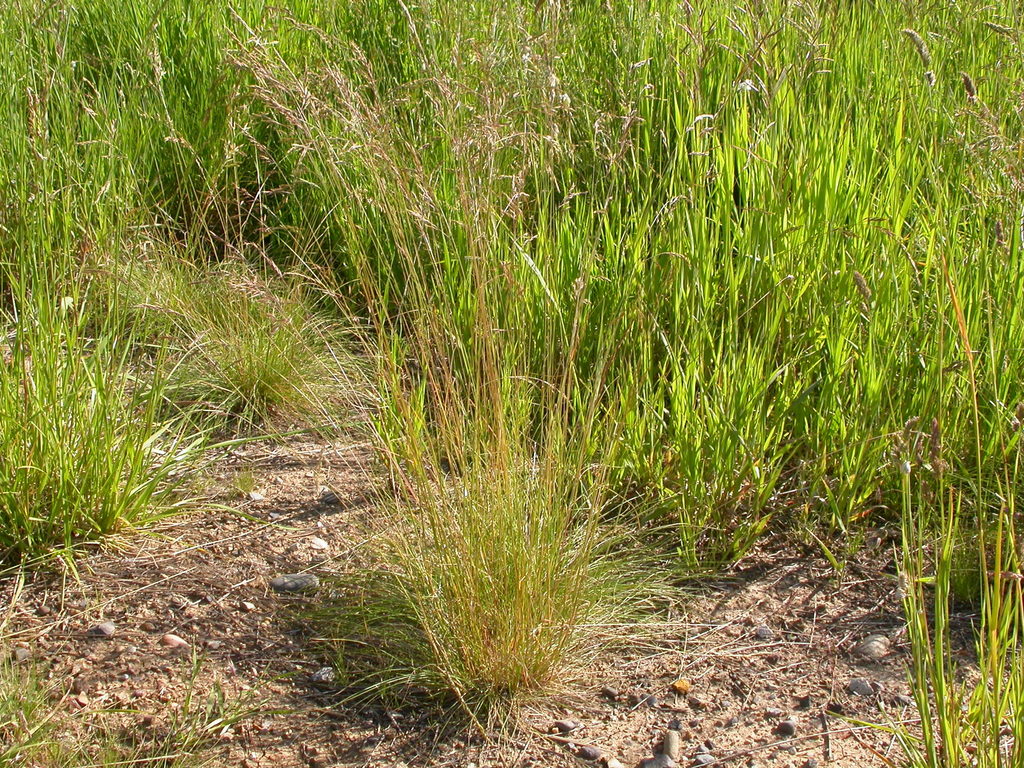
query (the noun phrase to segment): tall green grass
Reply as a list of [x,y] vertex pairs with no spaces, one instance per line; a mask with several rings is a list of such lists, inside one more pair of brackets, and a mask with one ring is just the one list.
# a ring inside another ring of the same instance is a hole
[[109,336],[94,340],[82,336],[80,320],[72,316],[84,309],[71,301],[57,306],[21,306],[0,366],[0,560],[7,561],[69,553],[74,545],[143,524],[184,504],[187,498],[179,493],[199,458],[204,435],[187,435],[160,415],[162,382],[159,376],[137,377],[130,365],[127,344]]
[[[511,367],[542,378],[554,368],[576,383],[582,403],[598,392],[606,423],[625,426],[615,481],[678,522],[680,550],[689,564],[737,556],[774,516],[821,521],[842,531],[871,515],[897,517],[900,485],[886,454],[908,421],[939,422],[956,473],[993,473],[1000,463],[995,436],[1005,431],[1021,392],[1013,376],[979,399],[987,440],[978,456],[970,452],[963,357],[942,344],[948,300],[941,291],[943,259],[957,272],[968,330],[984,353],[977,365],[1020,371],[1020,244],[1013,148],[1020,137],[1020,120],[1007,97],[1020,73],[1014,34],[985,24],[1011,21],[994,8],[938,5],[914,13],[896,4],[661,4],[476,6],[456,14],[421,3],[403,22],[371,9],[324,34],[346,53],[311,75],[296,70],[284,49],[251,42],[238,57],[294,138],[313,211],[331,211],[323,221],[336,269],[349,276],[373,316],[389,331],[415,335],[425,307],[444,319],[436,354],[454,377],[471,380],[484,355],[476,337],[485,329],[510,334]],[[379,38],[395,41],[396,27],[409,38],[398,63],[386,64]],[[539,408],[533,420],[540,431],[548,416]]]
[[[527,375],[545,376],[556,360],[587,402],[600,385],[606,422],[626,425],[615,481],[677,522],[681,552],[690,563],[738,555],[774,516],[824,521],[842,531],[873,510],[898,509],[899,483],[884,455],[907,419],[940,420],[950,456],[967,456],[961,359],[940,343],[946,299],[936,297],[940,254],[957,272],[969,330],[985,353],[978,365],[1020,369],[1020,239],[1015,180],[1020,121],[1010,95],[1021,73],[1015,17],[1009,7],[944,2],[915,10],[898,4],[660,2],[640,4],[469,4],[455,11],[432,4],[359,3],[325,9],[298,2],[276,10],[255,2],[195,12],[143,3],[125,15],[100,2],[70,10],[21,1],[3,16],[5,39],[19,42],[3,88],[12,121],[5,129],[7,175],[16,182],[5,196],[7,269],[64,253],[64,260],[143,223],[213,255],[243,252],[331,269],[353,304],[388,332],[407,333],[427,306],[444,319],[452,375],[467,377],[479,363],[474,341],[484,305],[487,324],[516,336],[508,351]],[[1012,376],[980,400],[988,435],[1006,426],[1021,392]],[[980,453],[985,474],[999,464],[994,442]]]

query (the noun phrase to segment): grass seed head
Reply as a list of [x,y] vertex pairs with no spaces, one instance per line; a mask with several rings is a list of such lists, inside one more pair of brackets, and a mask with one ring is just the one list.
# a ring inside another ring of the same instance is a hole
[[926,43],[922,37],[914,30],[909,28],[906,28],[901,31],[911,40],[915,47],[924,67],[929,70],[931,66],[931,56]]
[[977,92],[974,84],[970,76],[965,72],[961,73],[965,91],[969,100],[973,102],[977,100]]
[[1014,31],[1011,27],[1005,26],[994,22],[986,21],[982,23],[988,28],[1000,35],[1008,37],[1013,37]]
[[865,301],[869,303],[872,298],[872,292],[864,276],[859,271],[854,271],[853,276],[857,289]]

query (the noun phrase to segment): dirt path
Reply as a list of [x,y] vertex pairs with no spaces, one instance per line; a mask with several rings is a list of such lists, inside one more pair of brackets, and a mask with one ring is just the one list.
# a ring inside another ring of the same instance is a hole
[[[0,605],[9,606],[8,642],[25,649],[56,687],[58,710],[83,716],[103,712],[107,723],[128,732],[151,733],[174,727],[196,704],[223,696],[226,714],[246,714],[237,724],[215,730],[217,764],[247,766],[582,766],[580,745],[591,745],[631,766],[650,756],[670,727],[680,733],[682,764],[808,767],[885,765],[899,758],[891,738],[875,730],[853,727],[847,719],[913,718],[904,673],[906,655],[894,580],[886,571],[892,552],[883,545],[868,551],[839,578],[825,562],[765,550],[736,567],[726,580],[701,585],[678,618],[644,630],[644,641],[625,654],[609,654],[571,694],[523,714],[535,733],[479,742],[440,732],[419,714],[341,707],[324,674],[325,651],[291,609],[317,597],[283,596],[268,588],[276,574],[308,572],[323,576],[346,567],[363,550],[366,515],[372,515],[369,447],[362,443],[252,445],[234,452],[214,480],[225,501],[237,505],[246,515],[217,511],[175,519],[156,535],[134,536],[123,551],[101,551],[85,557],[79,581],[38,574],[20,588],[12,577],[0,582]],[[871,634],[883,634],[892,642],[880,660],[858,658],[852,649]],[[573,720],[580,727],[554,739],[545,736],[555,720]],[[114,625],[110,637],[90,635],[104,622]],[[848,690],[855,677],[868,686],[861,695]],[[181,638],[188,645],[172,648],[167,634]]]

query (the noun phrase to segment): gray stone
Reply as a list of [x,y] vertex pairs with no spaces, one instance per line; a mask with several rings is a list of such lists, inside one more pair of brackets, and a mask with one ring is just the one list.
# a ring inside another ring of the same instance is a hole
[[889,638],[882,634],[870,634],[854,648],[854,654],[865,659],[875,661],[882,659],[888,654],[891,647],[891,642]]
[[12,656],[14,663],[25,663],[30,659],[31,653],[28,648],[16,647],[13,651]]
[[273,578],[270,582],[270,587],[275,591],[283,593],[297,593],[313,591],[319,587],[319,581],[318,577],[312,574],[304,573],[299,574],[284,574]]
[[322,667],[309,676],[310,681],[314,683],[324,684],[333,682],[335,679],[335,670],[331,667]]
[[660,754],[644,760],[639,764],[640,768],[675,768],[677,765],[676,761],[667,755],[663,754]]
[[594,745],[581,744],[577,746],[576,756],[583,760],[590,761],[596,761],[601,759],[604,755],[604,751]]
[[552,725],[553,732],[564,734],[568,734],[580,728],[581,724],[574,720],[566,719],[555,721]]
[[340,497],[334,491],[327,487],[322,487],[320,491],[318,502],[322,504],[330,506],[340,504]]
[[861,677],[851,678],[847,686],[847,691],[853,695],[864,696],[873,696],[876,692],[870,680]]
[[90,628],[87,632],[88,636],[95,637],[108,638],[113,636],[116,631],[116,626],[111,622],[104,622]]
[[755,637],[760,640],[767,641],[774,639],[774,632],[768,627],[764,625],[756,627],[754,631]]
[[310,545],[313,549],[322,551],[327,550],[331,547],[328,542],[321,538],[316,536],[311,536],[309,540]]
[[712,755],[708,753],[699,753],[693,757],[693,764],[696,766],[702,766],[709,765],[716,762],[716,758]]

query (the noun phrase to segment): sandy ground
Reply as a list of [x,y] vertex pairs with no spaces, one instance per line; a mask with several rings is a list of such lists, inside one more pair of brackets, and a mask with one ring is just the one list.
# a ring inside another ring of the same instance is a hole
[[[84,724],[101,715],[127,732],[159,734],[207,702],[222,698],[234,724],[214,729],[213,763],[244,766],[573,766],[606,764],[611,757],[632,767],[658,750],[668,730],[677,731],[681,765],[775,766],[793,768],[899,765],[899,748],[888,733],[861,724],[915,719],[905,675],[908,655],[892,565],[892,544],[878,539],[839,575],[817,555],[794,556],[792,545],[762,548],[716,580],[695,582],[680,594],[680,610],[646,628],[606,627],[600,631],[636,634],[636,642],[605,656],[565,694],[523,712],[519,729],[487,739],[440,725],[422,713],[344,706],[323,676],[326,649],[295,610],[319,598],[273,593],[268,583],[276,574],[308,572],[324,576],[344,569],[366,551],[365,521],[373,515],[370,448],[354,440],[329,443],[254,444],[235,450],[212,480],[222,498],[245,514],[214,510],[178,518],[151,534],[133,536],[116,550],[105,548],[85,556],[78,579],[35,573],[25,584],[10,576],[0,582],[0,606],[7,606],[6,646],[23,648],[53,684],[56,707]],[[859,644],[877,634],[885,655],[872,660],[856,653]],[[105,621],[114,627],[109,638],[93,634]]]

